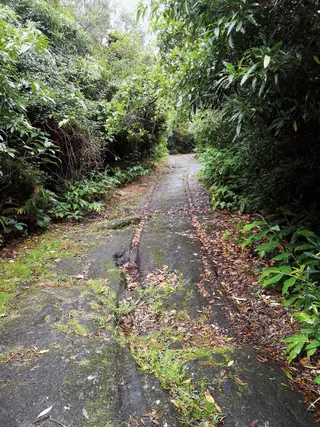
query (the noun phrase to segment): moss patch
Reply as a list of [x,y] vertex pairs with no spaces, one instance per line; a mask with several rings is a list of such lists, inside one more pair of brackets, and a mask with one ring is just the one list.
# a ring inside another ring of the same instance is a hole
[[84,336],[88,335],[89,332],[87,328],[80,323],[80,319],[83,315],[74,309],[73,311],[69,313],[70,320],[69,320],[64,324],[65,323],[60,323],[56,326],[58,330],[67,333],[73,333]]
[[98,302],[100,305],[109,307],[114,311],[116,310],[117,304],[117,296],[115,292],[110,288],[108,280],[94,279],[96,280],[89,280],[87,283],[89,287],[91,287],[95,294],[98,298]]
[[102,426],[110,426],[115,427],[119,425],[115,420],[117,414],[115,413],[117,397],[117,377],[118,373],[114,366],[116,355],[118,349],[118,345],[115,341],[112,345],[105,346],[101,346],[101,343],[97,342],[91,352],[89,357],[81,361],[80,369],[81,375],[85,376],[88,381],[95,381],[95,378],[100,377],[99,381],[105,386],[101,388],[97,388],[93,396],[90,400],[84,402],[84,406],[89,418],[86,422],[85,425],[89,427]]
[[17,249],[18,255],[13,259],[0,259],[0,313],[7,311],[7,304],[14,296],[17,290],[21,289],[27,291],[28,286],[36,284],[43,285],[52,285],[56,286],[73,283],[72,279],[68,278],[57,272],[57,265],[55,260],[62,258],[66,259],[79,257],[83,256],[85,249],[85,244],[81,241],[70,236],[59,237],[56,232],[48,232],[39,237],[35,237],[28,239]]
[[164,329],[160,332],[154,333],[143,337],[139,336],[130,336],[130,348],[133,356],[143,372],[155,375],[160,382],[163,388],[169,390],[172,397],[172,402],[178,409],[181,414],[182,422],[188,425],[196,424],[203,426],[215,425],[222,418],[221,409],[207,389],[204,381],[196,381],[192,376],[187,367],[187,362],[201,358],[204,358],[211,361],[211,363],[215,363],[210,350],[204,348],[196,347],[173,348],[182,339],[174,329]]

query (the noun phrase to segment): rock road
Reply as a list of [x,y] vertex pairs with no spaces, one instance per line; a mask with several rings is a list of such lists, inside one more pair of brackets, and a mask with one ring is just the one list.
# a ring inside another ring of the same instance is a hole
[[[230,304],[214,277],[204,279],[213,261],[207,258],[202,243],[197,237],[197,226],[207,233],[214,233],[213,214],[208,203],[208,194],[196,178],[199,166],[193,155],[169,156],[168,164],[161,176],[147,187],[144,195],[112,220],[100,220],[71,227],[61,232],[43,234],[38,243],[47,253],[37,268],[32,264],[33,272],[27,282],[22,283],[6,317],[1,318],[0,346],[3,357],[0,366],[0,427],[12,427],[151,426],[173,427],[186,425],[213,426],[214,422],[192,415],[188,422],[177,402],[177,391],[171,390],[170,384],[176,384],[176,377],[166,382],[155,368],[143,366],[157,336],[165,336],[166,350],[180,355],[194,347],[204,345],[205,352],[200,357],[198,350],[182,364],[183,374],[193,382],[195,395],[214,396],[217,425],[229,427],[311,427],[317,425],[303,403],[303,395],[292,390],[280,368],[272,362],[260,363],[257,355],[249,345],[232,344],[234,334],[229,324],[228,312]],[[167,272],[174,272],[180,283],[151,298],[146,290],[154,278],[173,277]],[[211,346],[200,340],[188,345],[184,331],[200,329],[204,323],[207,337],[214,337]],[[134,338],[147,340],[141,358],[132,350]],[[221,292],[219,302],[209,306],[207,294]],[[21,254],[14,262],[27,263]],[[60,242],[53,250],[50,242]],[[156,312],[155,301],[161,307]]]

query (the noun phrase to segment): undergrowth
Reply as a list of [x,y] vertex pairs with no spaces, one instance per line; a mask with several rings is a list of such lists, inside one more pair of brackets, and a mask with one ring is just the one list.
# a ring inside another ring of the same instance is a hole
[[92,172],[84,179],[73,182],[66,181],[65,186],[65,190],[61,195],[50,212],[55,218],[81,219],[90,212],[101,212],[103,208],[103,202],[110,191],[121,185],[129,183],[138,177],[146,175],[150,172],[149,168],[142,164],[122,170],[119,168],[102,172]]
[[[294,311],[294,315],[302,324],[301,333],[286,338],[282,341],[288,344],[286,351],[289,355],[289,364],[299,355],[305,352],[308,359],[320,348],[320,321],[319,317],[320,303],[320,237],[312,231],[300,226],[291,224],[283,220],[273,224],[263,220],[253,222],[244,226],[241,222],[237,225],[240,231],[239,241],[243,249],[251,245],[261,258],[266,258],[270,260],[270,266],[261,272],[259,280],[263,288],[276,287],[283,293],[285,307],[291,307]],[[316,381],[320,382],[320,376]]]
[[121,186],[149,173],[151,168],[143,164],[122,169],[118,168],[114,169],[109,168],[104,171],[98,171],[92,172],[76,181],[65,181],[60,183],[61,190],[56,193],[40,187],[35,190],[32,196],[23,206],[17,209],[4,212],[8,216],[0,215],[0,246],[9,237],[16,237],[20,235],[27,235],[29,231],[39,228],[45,228],[53,220],[66,219],[81,220],[85,216],[93,212],[100,213],[102,210],[108,194],[117,187]]

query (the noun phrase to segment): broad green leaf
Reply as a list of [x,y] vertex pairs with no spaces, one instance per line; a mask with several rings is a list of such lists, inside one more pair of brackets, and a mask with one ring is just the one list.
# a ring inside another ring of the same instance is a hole
[[242,78],[240,84],[242,87],[243,85],[248,79],[252,73],[258,66],[258,64],[254,64],[254,65],[250,67],[250,68],[247,72]]
[[280,242],[278,241],[273,241],[268,243],[260,245],[256,248],[258,252],[266,251],[270,251],[274,249],[278,246]]
[[306,350],[308,350],[320,347],[320,341],[316,340],[314,341],[313,341],[309,344],[306,346]]
[[273,226],[270,228],[270,230],[275,231],[280,231],[280,226],[277,224]]
[[257,26],[258,25],[256,21],[253,16],[254,15],[247,15],[247,19],[253,24]]
[[301,235],[305,237],[315,237],[315,233],[309,230],[305,229],[301,230],[299,230],[295,233],[298,235]]
[[237,32],[241,30],[243,25],[243,22],[241,21],[239,21],[237,25],[236,30]]
[[287,378],[291,380],[293,379],[292,375],[291,374],[288,370],[285,370],[284,372]]
[[320,65],[320,60],[318,56],[313,56],[314,61],[318,64]]
[[320,376],[317,376],[313,381],[313,383],[318,384],[320,384]]
[[285,281],[282,289],[282,293],[287,293],[288,289],[293,286],[296,282],[297,278],[295,277],[291,277],[291,278]]
[[290,353],[290,352],[297,344],[298,343],[294,342],[292,343],[291,343],[286,347],[285,352],[286,353]]
[[268,276],[273,273],[279,273],[280,271],[278,267],[271,267],[263,271],[259,278],[260,280],[263,279],[263,278]]
[[283,252],[273,258],[272,259],[272,260],[277,261],[281,261],[286,259],[290,257],[291,256],[290,252]]
[[283,278],[284,274],[280,273],[282,274],[278,274],[264,281],[262,285],[264,287],[266,287],[272,284],[274,284],[278,282]]
[[261,225],[265,225],[265,222],[263,221],[255,221],[251,223],[246,225],[243,229],[242,231],[245,232],[250,231],[252,229],[257,227]]
[[302,244],[300,245],[294,246],[294,251],[304,251],[310,249],[314,249],[315,247],[314,245],[309,243],[304,243],[306,244]]
[[230,35],[228,39],[229,44],[230,48],[232,48],[233,50],[234,46],[232,35]]
[[254,237],[256,240],[260,240],[267,235],[270,231],[268,228],[265,228],[265,229],[258,233],[254,235]]
[[242,249],[244,249],[253,242],[251,238],[246,239],[241,245]]
[[315,260],[319,260],[320,262],[320,258],[319,254],[314,254],[310,252],[304,252],[305,255],[315,259]]
[[304,335],[309,335],[314,333],[314,330],[311,328],[303,328],[302,330],[301,328],[301,333]]
[[235,73],[235,69],[232,63],[228,62],[224,62],[224,64],[233,74]]
[[307,358],[310,359],[310,357],[316,353],[317,349],[318,348],[312,348],[314,349],[306,350],[307,354]]
[[307,336],[303,335],[302,335],[297,334],[293,335],[281,340],[281,342],[288,343],[304,343],[309,342],[309,338]]
[[282,273],[286,274],[290,274],[292,273],[292,269],[290,265],[283,265],[279,267],[279,269]]
[[300,342],[293,348],[289,355],[288,362],[289,363],[291,363],[302,351],[304,347],[304,343],[302,342]]
[[313,318],[311,316],[304,312],[298,312],[300,313],[295,313],[294,316],[299,320],[305,323],[313,325],[315,322]]

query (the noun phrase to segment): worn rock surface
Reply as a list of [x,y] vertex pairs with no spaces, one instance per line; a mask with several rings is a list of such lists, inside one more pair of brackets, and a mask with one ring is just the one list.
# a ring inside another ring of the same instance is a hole
[[[5,317],[1,319],[0,343],[2,356],[0,367],[0,427],[58,426],[155,426],[172,427],[186,425],[213,426],[191,409],[188,421],[177,401],[184,383],[194,383],[193,396],[214,396],[218,423],[231,427],[310,427],[317,424],[302,402],[304,396],[292,390],[280,368],[275,363],[260,363],[254,350],[247,345],[233,344],[234,333],[228,323],[231,303],[220,288],[214,273],[214,261],[206,256],[204,245],[197,237],[197,227],[201,225],[208,234],[214,229],[207,193],[196,178],[199,166],[192,155],[171,156],[164,172],[130,208],[131,217],[80,225],[65,232],[73,245],[73,253],[52,253],[40,276],[22,285],[29,289],[18,293]],[[180,386],[174,378],[166,378],[161,369],[152,365],[152,346],[158,346],[157,337],[161,335],[165,347],[153,347],[179,359],[183,375]],[[203,324],[207,331],[193,341],[190,331],[194,331]],[[217,339],[208,342],[212,329]],[[212,269],[212,274],[207,278],[205,269]],[[140,339],[148,343],[139,349]],[[38,418],[39,414],[51,407],[50,411]],[[162,285],[169,276],[171,285]],[[201,345],[205,351],[200,354]]]

